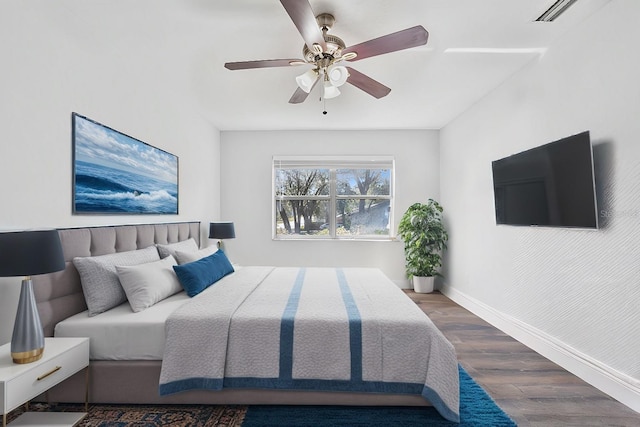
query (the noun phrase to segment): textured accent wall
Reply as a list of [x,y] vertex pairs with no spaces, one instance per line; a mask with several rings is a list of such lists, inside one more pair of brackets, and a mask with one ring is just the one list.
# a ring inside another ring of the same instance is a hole
[[[441,194],[451,238],[445,261],[446,286],[465,294],[562,342],[564,346],[586,356],[600,368],[638,388],[640,383],[640,173],[640,130],[637,125],[640,112],[639,56],[633,54],[640,36],[637,18],[640,14],[640,2],[623,0],[610,3],[553,44],[545,55],[529,64],[500,87],[441,131]],[[601,227],[599,231],[501,226],[495,225],[490,161],[589,129],[593,144]]]

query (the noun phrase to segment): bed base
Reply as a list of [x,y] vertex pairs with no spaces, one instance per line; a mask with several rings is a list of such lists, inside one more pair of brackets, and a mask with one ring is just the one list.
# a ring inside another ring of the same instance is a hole
[[[160,397],[158,389],[161,366],[161,361],[91,361],[89,368],[89,402],[104,404],[200,404],[223,405],[337,405],[360,406],[431,406],[422,396],[393,394],[301,391],[253,389],[227,389],[219,391],[187,391]],[[40,400],[46,399],[50,402],[63,403],[75,403],[84,402],[86,373],[82,371],[48,391],[48,396],[42,396]]]

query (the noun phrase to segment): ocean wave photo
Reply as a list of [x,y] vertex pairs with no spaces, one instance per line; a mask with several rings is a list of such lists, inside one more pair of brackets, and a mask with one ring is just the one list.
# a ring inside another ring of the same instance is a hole
[[177,157],[79,116],[74,115],[74,126],[75,161],[74,166],[74,213],[122,213],[145,214],[178,214]]
[[92,212],[99,211],[104,212],[153,213],[174,213],[177,208],[177,186],[147,177],[123,172],[103,166],[77,162],[75,183],[76,189],[75,205],[78,212]]

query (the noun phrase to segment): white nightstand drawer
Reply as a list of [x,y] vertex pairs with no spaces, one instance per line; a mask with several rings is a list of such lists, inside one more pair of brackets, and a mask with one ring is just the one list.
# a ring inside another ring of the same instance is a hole
[[26,370],[6,381],[4,389],[6,402],[5,412],[11,411],[31,399],[39,395],[87,366],[89,361],[89,339],[83,339],[71,346],[67,345],[62,349],[57,348],[58,342],[47,341],[44,354],[42,359],[28,368],[31,364],[22,365]]

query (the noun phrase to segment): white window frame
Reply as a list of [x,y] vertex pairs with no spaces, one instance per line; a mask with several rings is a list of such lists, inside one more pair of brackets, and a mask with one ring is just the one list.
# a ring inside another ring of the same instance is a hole
[[[271,185],[272,191],[272,221],[272,240],[360,240],[391,241],[395,240],[394,216],[395,184],[395,160],[393,156],[273,156]],[[342,236],[336,235],[336,221],[337,199],[390,199],[389,226],[389,235],[368,235],[362,236],[354,235]],[[291,200],[293,199],[328,200],[330,213],[329,235],[318,236],[298,235],[284,235],[276,233],[278,215],[276,206],[278,200]],[[292,196],[286,197],[276,196],[276,170],[281,168],[318,169],[330,169],[330,190],[328,196]],[[347,195],[337,195],[336,170],[341,169],[375,169],[373,168],[390,169],[390,182],[389,195],[365,195],[361,196]]]

